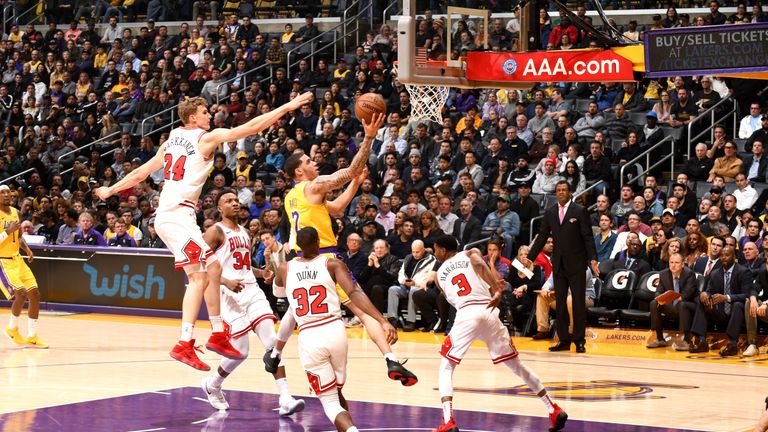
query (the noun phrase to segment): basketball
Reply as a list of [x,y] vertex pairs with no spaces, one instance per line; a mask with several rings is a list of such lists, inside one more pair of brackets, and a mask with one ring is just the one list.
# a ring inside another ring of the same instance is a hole
[[386,113],[386,103],[381,95],[374,93],[367,93],[360,96],[355,105],[355,116],[362,122],[364,118],[365,121],[370,123],[375,114]]

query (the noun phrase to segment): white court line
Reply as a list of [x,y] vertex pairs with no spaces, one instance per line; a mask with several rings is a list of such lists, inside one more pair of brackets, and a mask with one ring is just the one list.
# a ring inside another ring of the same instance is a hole
[[193,399],[204,402],[207,404],[209,404],[209,401],[206,399],[205,399],[198,397],[193,397]]
[[194,425],[208,422],[210,419],[211,418],[206,418],[204,419],[192,422],[193,423],[190,423]]
[[149,432],[165,430],[167,428],[154,428],[150,429],[145,429],[141,430],[129,431],[130,432]]
[[159,394],[166,395],[170,395],[172,394],[168,392],[156,391],[152,391],[148,393]]

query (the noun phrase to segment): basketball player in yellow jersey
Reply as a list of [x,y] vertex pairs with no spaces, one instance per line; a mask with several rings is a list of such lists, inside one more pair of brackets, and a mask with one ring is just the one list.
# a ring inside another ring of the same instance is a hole
[[[40,295],[35,277],[19,253],[20,246],[24,248],[28,256],[28,262],[32,262],[34,255],[21,236],[20,227],[20,221],[17,210],[11,206],[11,192],[8,186],[0,185],[0,194],[0,234],[0,289],[8,300],[13,299],[9,323],[5,330],[6,335],[17,345],[32,348],[49,348],[37,337],[37,329],[39,313]],[[24,304],[29,298],[27,338],[23,338],[18,330],[18,320]]]
[[[365,132],[365,137],[348,168],[338,170],[334,174],[319,176],[315,163],[305,154],[295,153],[287,158],[284,168],[285,173],[296,182],[285,198],[285,209],[291,225],[289,246],[300,255],[300,250],[295,239],[300,228],[311,226],[317,230],[319,237],[320,254],[337,258],[336,240],[332,227],[331,215],[341,215],[349,204],[366,175],[366,165],[373,140],[384,120],[384,114],[377,114],[370,123],[362,119]],[[382,324],[350,302],[344,291],[337,286],[341,302],[346,306],[360,319],[374,342],[386,358],[388,369],[388,376],[406,386],[414,385],[418,381],[417,377],[403,366],[392,352],[390,345],[396,342],[397,338],[396,330],[389,324]],[[279,342],[265,360],[268,370],[277,367],[279,354],[284,344]],[[290,314],[281,323],[281,331],[278,335],[278,340],[284,342],[290,334],[286,331],[294,329]],[[355,179],[339,197],[332,201],[325,201],[325,194]]]

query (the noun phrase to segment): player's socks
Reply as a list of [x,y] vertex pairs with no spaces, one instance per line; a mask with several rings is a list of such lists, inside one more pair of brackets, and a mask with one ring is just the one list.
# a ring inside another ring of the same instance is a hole
[[280,378],[275,380],[276,385],[279,393],[279,397],[281,401],[286,398],[290,398],[291,396],[289,392],[287,380],[287,378]]
[[211,324],[212,328],[212,332],[216,332],[217,333],[222,332],[224,331],[223,322],[221,316],[211,316],[209,317]]
[[548,394],[544,394],[546,395],[540,397],[540,398],[547,408],[549,414],[550,414],[554,413],[555,409],[555,405],[553,401],[551,399]]
[[444,401],[442,403],[443,419],[444,423],[448,423],[453,417],[452,408],[452,401]]
[[398,362],[398,360],[396,356],[391,352],[384,354],[385,359],[396,362]]
[[8,327],[12,329],[14,329],[18,327],[18,316],[13,315],[13,313],[10,314],[10,315]]
[[38,320],[39,319],[34,319],[28,318],[28,337],[32,338],[33,337],[37,334]]
[[354,426],[353,426],[349,428],[345,431],[348,432],[359,432],[359,430]]
[[274,347],[271,352],[270,357],[272,358],[276,358],[280,356],[281,354],[281,350],[279,350],[275,347]]
[[220,388],[222,385],[225,378],[220,375],[217,370],[217,372],[212,375],[210,380],[210,384],[218,388]]
[[184,342],[188,342],[192,339],[193,335],[194,325],[193,323],[182,322],[181,331],[181,335],[180,340]]

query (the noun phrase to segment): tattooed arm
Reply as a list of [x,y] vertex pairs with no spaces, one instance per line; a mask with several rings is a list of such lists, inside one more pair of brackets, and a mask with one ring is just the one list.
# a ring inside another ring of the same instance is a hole
[[326,193],[340,187],[348,182],[362,173],[367,164],[368,159],[373,141],[378,130],[383,124],[385,118],[385,114],[379,114],[369,123],[364,119],[362,119],[365,131],[365,137],[351,162],[349,167],[344,169],[339,170],[332,174],[320,176],[309,183],[305,189],[305,192],[312,202],[316,202],[324,200]]

